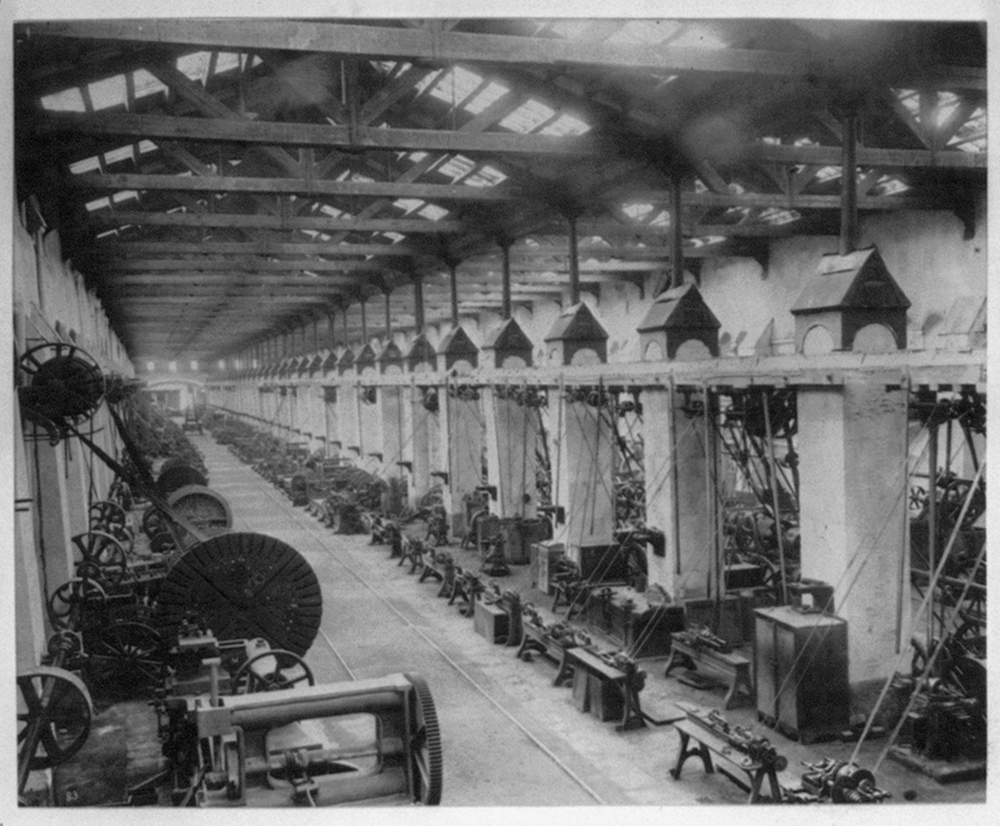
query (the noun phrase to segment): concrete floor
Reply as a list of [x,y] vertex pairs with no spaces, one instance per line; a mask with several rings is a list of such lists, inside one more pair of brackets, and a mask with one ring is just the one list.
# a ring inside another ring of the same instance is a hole
[[[233,508],[234,529],[267,533],[295,547],[313,566],[324,590],[324,612],[320,633],[306,657],[320,682],[379,676],[396,672],[417,672],[429,682],[442,730],[445,778],[442,806],[521,806],[742,804],[747,795],[721,774],[706,775],[697,760],[688,762],[679,781],[667,774],[678,758],[678,736],[670,725],[622,733],[573,707],[570,688],[553,688],[554,666],[541,658],[527,664],[514,658],[515,649],[492,644],[474,632],[473,622],[437,596],[438,585],[419,580],[389,558],[389,548],[369,544],[369,537],[334,535],[210,438],[194,438],[209,468],[211,487],[226,497]],[[877,772],[878,785],[894,795],[888,805],[927,803],[980,803],[986,801],[985,780],[943,785],[886,759]],[[715,708],[722,700],[722,690],[695,690],[663,675],[663,661],[644,661],[648,677],[642,696],[643,709],[657,719],[679,715],[674,700]],[[790,766],[780,777],[784,785],[797,786],[801,761],[828,757],[848,759],[854,744],[831,742],[803,746],[757,723],[753,707],[727,711],[729,722],[752,727],[769,738]],[[540,594],[528,590],[527,566],[516,566],[500,583],[543,605]],[[876,739],[863,745],[857,762],[873,767],[886,743]],[[468,559],[469,569],[477,570],[474,553],[451,550]],[[915,792],[914,803],[904,803],[904,792]]]

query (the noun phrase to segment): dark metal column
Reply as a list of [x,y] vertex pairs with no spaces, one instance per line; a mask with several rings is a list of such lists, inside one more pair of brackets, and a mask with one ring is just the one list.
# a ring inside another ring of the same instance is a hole
[[423,332],[425,324],[423,289],[423,281],[422,276],[418,276],[413,279],[414,295],[415,332],[417,336]]
[[502,274],[502,320],[510,319],[512,315],[511,298],[510,247],[511,243],[507,238],[500,241],[502,252],[503,269]]
[[841,118],[843,137],[842,162],[842,185],[840,243],[840,255],[847,255],[855,250],[857,242],[858,221],[857,204],[857,176],[856,151],[858,124],[857,111],[853,109]]
[[387,344],[391,341],[392,335],[392,330],[391,309],[390,298],[391,290],[384,290],[385,306],[385,323]]
[[361,315],[362,341],[362,346],[368,343],[367,321],[366,304],[366,299],[362,298],[360,303]]
[[566,216],[569,223],[569,254],[570,276],[570,304],[575,305],[579,303],[580,299],[580,286],[577,231],[576,222],[576,215]]
[[671,197],[670,216],[671,227],[670,250],[672,272],[670,282],[672,287],[679,287],[683,285],[683,276],[684,270],[681,183],[680,173],[672,169],[670,192]]
[[457,262],[449,261],[447,266],[449,266],[451,314],[451,319],[453,328],[457,328],[459,324],[458,295],[457,280]]

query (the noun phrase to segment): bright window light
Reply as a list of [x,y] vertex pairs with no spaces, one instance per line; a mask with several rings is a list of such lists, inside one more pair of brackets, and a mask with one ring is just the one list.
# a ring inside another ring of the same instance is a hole
[[177,372],[177,362],[175,361],[170,361],[168,364],[168,370],[171,372]]
[[96,156],[72,163],[69,167],[71,174],[81,174],[92,171],[96,171],[100,169],[100,165],[97,157]]
[[85,112],[86,110],[80,90],[74,87],[41,98],[42,107],[51,111]]
[[489,187],[494,186],[507,179],[508,176],[491,166],[486,165],[469,177],[464,182],[465,185],[480,187]]
[[167,91],[167,87],[144,68],[134,72],[133,75],[135,90],[135,95],[137,99],[148,95]]
[[124,104],[126,99],[126,87],[124,74],[90,83],[88,87],[92,103],[95,110],[100,110]]
[[111,164],[118,163],[125,160],[134,160],[134,149],[132,143],[114,150],[110,150],[104,154],[104,159],[107,164]]
[[633,20],[628,22],[620,29],[608,38],[609,42],[661,43],[676,32],[682,26],[678,21],[670,20]]
[[210,54],[209,52],[198,52],[182,56],[177,61],[177,69],[183,73],[192,80],[204,84],[207,77]]
[[217,57],[215,69],[215,74],[230,71],[239,67],[239,55],[234,52],[219,52]]
[[501,127],[522,133],[529,133],[542,123],[550,119],[555,114],[555,110],[537,101],[530,100],[512,112],[499,123]]
[[197,371],[198,369],[198,361],[193,359],[190,363],[190,370],[193,371]]
[[115,193],[111,196],[114,203],[120,203],[124,201],[133,199],[138,200],[138,192],[133,190],[128,190]]
[[409,159],[415,163],[422,161],[428,156],[428,153],[421,151],[417,151],[409,154]]
[[455,155],[439,166],[437,171],[446,176],[452,178],[452,182],[456,182],[470,173],[475,167],[475,162],[465,156],[459,155]]
[[441,78],[439,82],[431,89],[430,95],[445,102],[460,105],[483,81],[482,77],[457,65]]
[[591,127],[581,120],[568,114],[564,114],[540,131],[539,134],[554,135],[581,135],[589,131]]
[[425,202],[423,200],[414,198],[400,198],[393,202],[393,206],[394,206],[402,210],[404,214],[408,214],[422,206]]
[[440,220],[443,217],[448,214],[448,211],[438,206],[432,204],[428,204],[418,212],[432,221]]
[[154,143],[148,140],[142,140],[139,144],[139,150],[140,154],[145,154],[149,152],[158,151],[159,147]]
[[155,362],[151,361],[150,361],[146,363],[146,368],[147,372],[153,372],[155,369]]
[[94,211],[98,209],[106,208],[110,208],[110,201],[108,197],[104,197],[86,203],[86,209],[89,211]]
[[416,84],[415,88],[418,96],[422,94],[429,86],[435,82],[444,71],[442,68],[431,72],[426,75]]
[[384,232],[380,234],[383,236],[390,239],[393,244],[397,243],[405,239],[405,236],[399,233],[393,232]]
[[638,219],[648,214],[653,209],[653,205],[649,203],[635,203],[622,206],[622,211],[631,218]]
[[829,181],[840,177],[842,173],[840,166],[828,166],[821,169],[817,172],[815,177],[817,181],[824,182]]
[[479,114],[510,91],[508,87],[496,82],[490,82],[488,86],[472,98],[465,104],[464,109],[472,114]]

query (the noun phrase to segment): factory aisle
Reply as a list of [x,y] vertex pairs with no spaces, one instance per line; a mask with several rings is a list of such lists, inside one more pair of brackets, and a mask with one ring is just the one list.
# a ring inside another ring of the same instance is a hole
[[[515,659],[515,649],[489,643],[474,631],[473,622],[437,596],[438,584],[423,582],[389,559],[389,547],[369,544],[368,535],[335,535],[208,436],[191,439],[204,455],[212,487],[231,502],[235,530],[265,533],[291,545],[313,566],[323,589],[323,617],[319,634],[306,657],[319,683],[412,671],[424,677],[433,696],[441,729],[444,754],[443,806],[516,806],[744,804],[747,795],[718,774],[706,775],[698,761],[687,762],[682,779],[674,781],[668,773],[677,761],[679,738],[672,726],[653,727],[622,733],[575,708],[569,687],[552,687],[555,667],[540,658],[528,664]],[[893,799],[902,803],[904,790],[917,790],[921,802],[975,802],[985,799],[984,783],[965,783],[943,786],[886,760],[880,772],[880,785],[893,792]],[[693,690],[663,676],[663,660],[643,661],[648,677],[642,696],[643,709],[656,717],[677,716],[676,699],[711,707],[718,704],[722,694]],[[854,744],[822,743],[806,747],[757,725],[752,707],[726,712],[731,722],[762,729],[788,758],[789,768],[780,775],[783,785],[796,786],[802,760],[848,757]],[[883,743],[871,742],[860,755],[862,763],[874,760]]]

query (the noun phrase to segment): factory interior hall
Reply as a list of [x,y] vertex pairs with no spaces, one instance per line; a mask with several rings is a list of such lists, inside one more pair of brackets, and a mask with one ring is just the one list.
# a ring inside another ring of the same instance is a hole
[[597,807],[874,804],[887,816],[920,804],[957,804],[973,822],[985,822],[989,736],[987,700],[987,25],[986,20],[570,17],[14,18],[5,32],[13,66],[10,280],[13,352],[10,418],[12,684],[16,681],[16,777],[0,795],[16,823],[47,808]]

